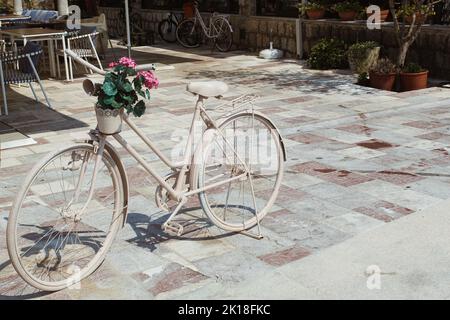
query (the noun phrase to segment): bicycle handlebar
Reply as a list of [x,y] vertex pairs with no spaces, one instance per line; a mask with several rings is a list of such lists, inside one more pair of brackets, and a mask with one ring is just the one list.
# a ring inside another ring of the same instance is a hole
[[[77,62],[81,64],[87,68],[98,74],[105,76],[111,69],[103,70],[93,65],[79,57],[76,53],[69,49],[64,50],[68,56]],[[101,84],[95,83],[88,79],[83,80],[83,88],[85,92],[89,95],[93,95],[101,88]],[[154,64],[144,64],[136,67],[135,70],[138,71],[146,71],[155,70]]]
[[[94,72],[101,75],[106,75],[107,72],[111,70],[112,69],[107,69],[103,70],[95,66],[84,60],[76,54],[76,53],[69,49],[65,49],[66,54],[71,58]],[[144,64],[136,66],[135,70],[138,71],[147,71],[154,70],[156,69],[154,64]]]

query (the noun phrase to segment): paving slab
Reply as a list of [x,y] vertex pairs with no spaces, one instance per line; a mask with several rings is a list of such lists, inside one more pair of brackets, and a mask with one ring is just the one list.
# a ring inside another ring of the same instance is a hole
[[[309,70],[302,60],[265,61],[245,52],[214,53],[204,48],[185,50],[169,45],[139,48],[139,61],[153,60],[155,51],[161,57],[166,57],[176,67],[155,71],[161,82],[160,88],[153,91],[146,114],[135,122],[169,156],[180,154],[173,152],[186,134],[196,97],[185,92],[186,83],[193,80],[224,80],[231,88],[223,99],[229,100],[243,93],[253,93],[259,96],[258,110],[270,116],[282,133],[287,152],[284,178],[278,200],[261,224],[264,239],[259,241],[242,235],[220,232],[207,223],[196,199],[189,200],[190,209],[180,215],[180,222],[199,225],[198,231],[178,237],[162,232],[161,225],[168,214],[154,205],[155,180],[145,175],[145,171],[114,142],[127,169],[130,180],[130,197],[128,221],[117,237],[113,249],[97,272],[83,282],[80,290],[67,290],[49,295],[39,294],[23,287],[23,282],[11,276],[15,272],[9,263],[5,248],[4,234],[11,203],[26,175],[34,163],[49,151],[84,138],[89,128],[94,128],[93,98],[85,95],[81,86],[81,77],[72,83],[43,80],[48,94],[54,102],[55,110],[50,110],[41,105],[30,111],[32,95],[28,87],[11,87],[7,93],[13,95],[9,117],[0,117],[1,122],[19,129],[38,143],[32,146],[8,149],[0,160],[0,277],[1,298],[79,299],[120,298],[166,299],[174,298],[227,297],[311,298],[322,297],[322,292],[293,279],[278,270],[307,261],[334,247],[342,245],[353,239],[408,219],[449,198],[450,172],[450,121],[448,89],[429,88],[411,95],[381,91],[356,85],[354,76],[346,72]],[[164,174],[168,171],[133,133],[125,127],[122,134],[147,158],[159,173]],[[435,275],[425,275],[418,269],[417,288]],[[326,296],[337,297],[344,291],[339,288]],[[208,105],[216,105],[222,102],[209,98]],[[101,76],[89,75],[90,79],[100,82]],[[390,278],[390,265],[383,277]],[[364,279],[364,269],[358,277]]]

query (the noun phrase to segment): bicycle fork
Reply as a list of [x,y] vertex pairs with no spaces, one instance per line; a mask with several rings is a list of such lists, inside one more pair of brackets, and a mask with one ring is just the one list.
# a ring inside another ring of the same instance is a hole
[[[88,195],[86,202],[82,208],[79,212],[73,214],[73,217],[69,212],[69,217],[73,218],[75,222],[80,221],[82,216],[85,212],[94,194],[95,184],[99,168],[100,165],[103,159],[103,154],[106,141],[106,137],[102,135],[99,135],[98,145],[94,145],[94,154],[96,155],[94,167],[92,175],[90,187]],[[87,166],[87,162],[90,160],[85,158],[81,168],[80,174],[73,197],[69,203],[67,209],[74,203],[78,201],[80,195],[80,191],[84,181],[86,174]]]

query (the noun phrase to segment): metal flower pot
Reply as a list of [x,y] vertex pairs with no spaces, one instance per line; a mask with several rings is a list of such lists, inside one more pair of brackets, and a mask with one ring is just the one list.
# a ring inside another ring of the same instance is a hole
[[119,109],[109,110],[111,109],[103,109],[97,106],[95,106],[98,128],[99,131],[104,134],[109,135],[115,134],[120,132],[122,128],[122,120],[123,108]]

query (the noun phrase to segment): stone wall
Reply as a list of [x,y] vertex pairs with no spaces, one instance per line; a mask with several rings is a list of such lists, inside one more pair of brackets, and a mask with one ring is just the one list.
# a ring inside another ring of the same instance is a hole
[[287,57],[297,57],[296,30],[296,19],[288,18],[257,17],[255,16],[247,17],[243,16],[237,16],[231,20],[235,30],[241,48],[248,49],[252,51],[258,51],[269,47],[269,43],[272,39],[274,47],[283,50]]
[[[296,19],[249,16],[237,15],[230,15],[230,22],[233,28],[234,45],[234,49],[240,49],[253,51],[257,51],[269,47],[270,37],[274,43],[274,47],[282,49],[287,57],[296,57]],[[157,30],[159,22],[166,17],[169,11],[161,10],[148,10],[140,9],[138,11],[143,18],[145,24],[144,28],[151,32],[155,32],[155,37],[158,38]],[[119,8],[112,8],[100,7],[99,11],[105,14],[107,18],[108,28],[111,35],[116,36],[115,31],[115,27],[118,16]],[[208,20],[208,14],[204,14],[204,18]]]
[[[323,20],[317,21],[307,20],[303,20],[302,25],[302,33],[304,53],[308,55],[312,46],[320,39],[335,37],[345,41],[350,44],[360,41],[373,40],[381,44],[382,48],[381,54],[387,56],[395,61],[397,46],[394,30],[391,23],[384,23],[380,30],[369,30],[364,23],[358,22],[343,22],[331,20]],[[426,25],[422,30],[415,42],[410,49],[408,54],[407,61],[417,62],[424,67],[430,70],[430,76],[435,78],[450,79],[450,26],[442,26]]]

